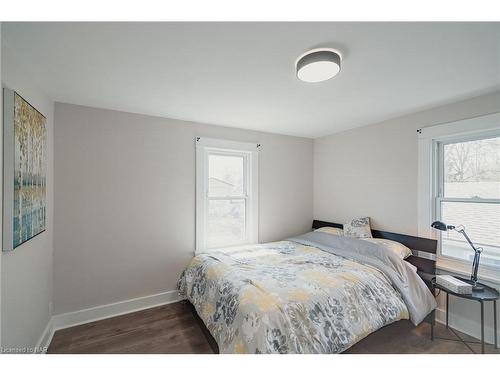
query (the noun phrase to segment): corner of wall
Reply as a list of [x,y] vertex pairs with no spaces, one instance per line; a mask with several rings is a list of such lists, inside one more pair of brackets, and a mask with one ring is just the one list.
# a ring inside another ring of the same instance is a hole
[[1,274],[0,323],[1,343],[3,348],[34,348],[46,336],[47,328],[51,320],[51,313],[50,308],[53,298],[53,195],[54,191],[53,180],[53,131],[54,103],[48,95],[38,87],[30,72],[2,42],[0,55],[1,77],[2,87],[8,87],[18,92],[31,104],[44,114],[47,119],[47,230],[13,251],[0,253],[0,266]]

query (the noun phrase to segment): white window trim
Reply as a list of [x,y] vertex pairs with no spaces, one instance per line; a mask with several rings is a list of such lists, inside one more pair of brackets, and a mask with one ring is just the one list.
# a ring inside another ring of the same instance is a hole
[[[436,166],[438,159],[438,142],[442,142],[459,137],[469,138],[475,136],[485,137],[498,135],[500,131],[500,112],[423,128],[418,130],[418,204],[418,236],[432,238],[440,240],[440,236],[431,228],[431,224],[436,218],[435,198],[438,187]],[[437,268],[448,271],[469,275],[471,270],[470,262],[444,256],[441,253],[441,247],[439,243],[437,257]],[[500,282],[497,268],[481,265],[479,272],[480,279],[487,281]]]
[[258,209],[259,205],[258,188],[259,184],[258,179],[259,174],[258,169],[258,155],[261,148],[260,144],[210,138],[196,137],[195,141],[196,145],[196,252],[207,250],[205,242],[206,240],[206,221],[208,185],[207,186],[208,158],[208,152],[213,152],[246,154],[246,166],[248,170],[247,175],[248,180],[246,184],[248,190],[246,193],[249,204],[245,211],[247,227],[246,230],[246,238],[243,244],[258,243],[259,241],[258,225],[259,221],[259,214]]

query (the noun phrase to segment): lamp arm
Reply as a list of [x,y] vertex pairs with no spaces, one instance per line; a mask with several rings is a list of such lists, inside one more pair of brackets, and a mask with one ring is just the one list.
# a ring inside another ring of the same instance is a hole
[[459,229],[454,229],[458,232],[462,234],[470,245],[474,250],[475,254],[472,266],[471,281],[473,281],[475,286],[477,282],[477,276],[480,259],[480,255],[482,250],[484,250],[480,247],[476,248],[466,233],[463,227]]
[[477,252],[483,250],[480,248],[476,248],[463,228],[456,230],[456,231],[462,234],[465,238],[471,247]]

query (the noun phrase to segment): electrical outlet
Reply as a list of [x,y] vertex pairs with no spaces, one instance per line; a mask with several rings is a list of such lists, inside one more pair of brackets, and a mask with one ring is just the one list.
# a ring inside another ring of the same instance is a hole
[[49,316],[52,316],[53,310],[53,303],[51,300],[48,304],[48,310]]

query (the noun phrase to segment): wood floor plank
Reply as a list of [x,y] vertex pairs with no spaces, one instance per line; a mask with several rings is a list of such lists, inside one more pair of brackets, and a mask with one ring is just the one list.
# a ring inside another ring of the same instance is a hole
[[[190,304],[178,302],[86,324],[56,331],[47,353],[110,353],[146,354],[151,353],[180,354],[211,354],[217,352],[217,346]],[[436,325],[435,332],[438,339],[430,341],[430,325],[424,322],[415,328],[410,321],[404,320],[390,325],[373,333],[349,349],[346,353],[370,353],[377,354],[402,353],[471,354],[470,348],[456,340],[456,336],[440,324]],[[486,353],[500,353],[500,349],[494,349],[492,345],[486,345]],[[480,352],[480,344],[469,344],[476,352]],[[460,332],[461,337],[470,341],[478,341]]]

